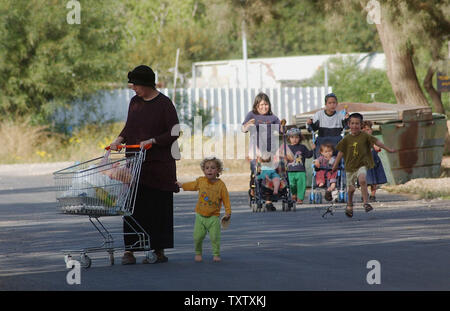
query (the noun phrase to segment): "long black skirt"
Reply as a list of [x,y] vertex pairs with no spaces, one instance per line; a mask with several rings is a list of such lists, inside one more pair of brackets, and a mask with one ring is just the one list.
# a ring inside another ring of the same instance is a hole
[[[134,211],[132,216],[137,223],[150,235],[150,249],[160,249],[173,248],[174,243],[173,224],[173,192],[149,188],[142,184],[139,184],[136,199]],[[124,242],[126,250],[139,251],[145,250],[136,246],[138,239],[137,235],[124,234]],[[133,227],[138,232],[143,232],[135,223],[131,217],[124,217],[123,228],[124,233],[134,233]],[[133,246],[133,250],[129,248]]]

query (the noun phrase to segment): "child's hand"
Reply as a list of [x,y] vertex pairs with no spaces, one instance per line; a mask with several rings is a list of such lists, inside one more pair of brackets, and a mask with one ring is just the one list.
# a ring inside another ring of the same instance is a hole
[[310,125],[314,122],[313,121],[312,119],[308,119],[306,123],[309,125]]
[[223,220],[228,221],[231,217],[231,215],[229,214],[225,214],[223,218]]
[[182,183],[177,181],[175,183],[177,184],[179,188],[182,188]]

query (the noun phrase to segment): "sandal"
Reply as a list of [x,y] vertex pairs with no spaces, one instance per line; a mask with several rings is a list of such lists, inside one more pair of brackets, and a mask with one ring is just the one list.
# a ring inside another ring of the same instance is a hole
[[366,212],[371,212],[369,211],[373,210],[373,207],[368,203],[365,203],[364,206],[364,208]]
[[345,215],[350,218],[353,217],[353,204],[351,203],[349,204],[347,204],[345,211]]

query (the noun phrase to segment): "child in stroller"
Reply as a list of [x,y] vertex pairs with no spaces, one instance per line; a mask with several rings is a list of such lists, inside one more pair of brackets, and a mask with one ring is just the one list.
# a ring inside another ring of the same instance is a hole
[[331,169],[335,161],[334,152],[334,146],[330,143],[325,143],[320,146],[320,156],[314,162],[316,173],[316,184],[318,188],[326,188],[325,194],[324,198],[328,201],[332,201],[332,192],[336,189],[337,175],[338,171],[332,172]]
[[[310,196],[310,203],[316,203],[321,204],[323,195],[326,201],[347,202],[348,196],[345,189],[346,185],[343,163],[339,163],[338,170],[334,171],[332,169],[337,157],[333,156],[335,150],[333,144],[326,142],[320,146],[320,157],[313,161],[313,175]],[[321,194],[325,191],[324,195]]]
[[250,206],[254,212],[267,211],[277,211],[273,203],[282,200],[282,210],[295,210],[295,201],[292,200],[287,182],[287,176],[286,171],[283,167],[284,163],[281,161],[275,161],[275,155],[268,152],[261,155],[257,160],[256,167],[256,174],[251,184],[253,184],[253,188],[249,190]]

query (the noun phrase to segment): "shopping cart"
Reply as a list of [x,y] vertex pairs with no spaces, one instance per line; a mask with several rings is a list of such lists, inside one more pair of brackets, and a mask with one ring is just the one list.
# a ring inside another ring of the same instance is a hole
[[[113,234],[123,236],[125,233],[111,233],[102,223],[99,218],[109,216],[122,216],[123,220],[133,228],[137,227],[141,232],[136,231],[126,234],[138,236],[136,244],[125,246],[125,250],[144,249],[147,259],[151,262],[157,259],[150,250],[150,238],[148,234],[132,216],[138,187],[141,165],[145,158],[146,152],[152,145],[148,145],[142,148],[138,145],[119,146],[118,151],[114,153],[108,146],[104,155],[100,157],[62,169],[53,173],[56,187],[57,210],[63,214],[82,215],[88,216],[90,221],[103,238],[103,242],[100,246],[86,248],[79,250],[64,250],[66,264],[72,257],[72,253],[80,253],[80,265],[88,269],[91,265],[91,260],[87,254],[97,252],[105,252],[109,254],[110,264],[114,265],[114,251],[118,249],[114,244]],[[134,222],[135,226],[130,225],[130,221]]]

